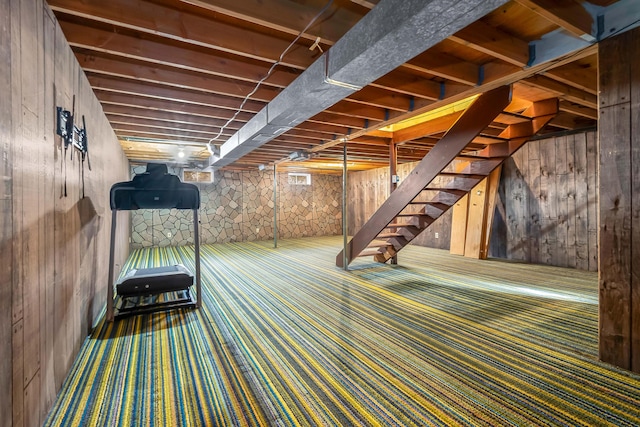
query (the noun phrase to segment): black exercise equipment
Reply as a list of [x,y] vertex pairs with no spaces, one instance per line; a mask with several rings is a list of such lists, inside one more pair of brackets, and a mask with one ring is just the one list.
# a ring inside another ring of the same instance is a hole
[[[195,185],[181,182],[177,176],[168,173],[167,166],[163,164],[148,164],[145,173],[136,175],[131,181],[117,183],[112,186],[110,192],[110,205],[112,212],[109,277],[107,297],[107,320],[112,322],[114,318],[182,307],[201,307],[200,252],[198,222],[198,210],[200,206],[200,197],[199,190]],[[117,210],[170,209],[192,210],[194,225],[196,299],[191,296],[190,288],[193,283],[193,275],[182,265],[137,269],[131,270],[116,283],[116,291],[121,298],[119,307],[114,307],[114,270],[115,238]],[[168,294],[173,294],[173,298],[169,298]],[[150,303],[145,300],[154,299]],[[167,298],[159,300],[160,296]]]

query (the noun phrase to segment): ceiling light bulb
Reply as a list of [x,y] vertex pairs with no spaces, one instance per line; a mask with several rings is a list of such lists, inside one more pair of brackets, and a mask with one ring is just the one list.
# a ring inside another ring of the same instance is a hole
[[178,156],[179,158],[183,158],[185,155],[186,154],[182,151],[179,151]]

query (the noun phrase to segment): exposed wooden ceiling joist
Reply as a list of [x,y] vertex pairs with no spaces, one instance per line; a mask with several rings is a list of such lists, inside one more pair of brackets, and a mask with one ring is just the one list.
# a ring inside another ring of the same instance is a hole
[[[270,0],[268,8],[257,0],[123,0],[102,1],[49,0],[62,29],[119,136],[144,140],[145,136],[171,141],[182,136],[185,142],[206,143],[236,112],[245,96],[250,93],[287,46],[325,4],[326,0]],[[341,147],[333,147],[346,138],[359,156],[369,153],[381,159],[388,155],[387,140],[374,138],[366,134],[391,137],[378,128],[497,86],[522,81],[513,92],[531,101],[549,97],[559,97],[561,114],[549,125],[549,129],[570,129],[593,125],[597,120],[597,70],[595,46],[576,52],[552,63],[529,67],[529,43],[556,29],[587,40],[593,26],[593,17],[588,13],[583,0],[513,0],[497,10],[481,18],[352,95],[311,118],[264,147],[264,154],[256,153],[262,160],[277,161],[292,151],[307,150],[334,156],[340,153]],[[378,0],[334,0],[327,13],[305,31],[271,76],[254,92],[222,133],[226,137],[239,129],[354,26],[368,11],[376,7]],[[126,149],[129,158],[169,159],[173,154],[166,150],[173,142],[157,144],[148,152],[141,148],[146,142],[136,142],[137,146]],[[416,147],[401,154],[405,160],[422,154],[435,139],[421,138],[418,131],[402,149]],[[592,0],[592,4],[605,8],[617,0]],[[255,162],[249,156],[233,167],[248,167]]]

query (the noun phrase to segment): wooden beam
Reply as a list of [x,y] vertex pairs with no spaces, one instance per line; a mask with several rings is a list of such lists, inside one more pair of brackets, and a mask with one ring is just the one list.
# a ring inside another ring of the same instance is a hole
[[526,84],[545,89],[565,100],[591,108],[596,108],[598,104],[597,97],[596,95],[577,89],[571,86],[545,76],[539,75],[534,75],[523,80]]
[[550,121],[550,125],[564,129],[570,130],[590,127],[596,125],[597,121],[583,117],[564,112],[560,112],[554,119]]
[[[151,95],[139,94],[126,94],[113,92],[108,89],[95,88],[95,93],[104,106],[118,106],[140,110],[158,111],[173,114],[186,114],[206,118],[230,119],[235,112],[231,109],[223,109],[213,105],[198,105],[177,100],[156,98]],[[307,123],[315,129],[319,129],[323,126],[333,127],[333,133],[340,134],[346,134],[351,129],[362,129],[365,120],[346,116],[324,112],[312,117]],[[246,122],[254,115],[247,112],[241,112],[236,117],[237,121]],[[341,127],[342,131],[335,130],[336,127]],[[306,126],[305,123],[298,126]]]
[[449,37],[449,39],[482,52],[517,66],[522,67],[528,63],[529,57],[529,51],[528,42],[506,33],[480,20],[473,23]]
[[[148,83],[212,93],[226,96],[243,98],[254,90],[255,84],[223,77],[207,75],[188,70],[170,69],[150,65],[117,60],[79,52],[77,56],[85,72],[113,77],[118,77]],[[374,107],[404,112],[410,109],[411,98],[378,87],[366,87],[343,101]],[[272,87],[260,87],[249,98],[256,101],[268,102],[274,98],[280,91]],[[384,111],[379,111],[377,117],[384,117]]]
[[[301,2],[285,0],[270,0],[268,9],[258,0],[243,1],[231,0],[180,0],[181,2],[192,5],[267,28],[296,36],[320,10],[326,2],[317,0]],[[322,44],[330,46],[342,37],[363,15],[348,7],[336,7],[329,8],[330,19],[321,19],[311,28],[300,36],[308,40],[314,42],[318,36]]]
[[[120,138],[124,138],[133,136],[155,138],[170,139],[182,141],[182,140],[196,142],[200,141],[204,144],[212,138],[216,134],[209,134],[176,130],[172,130],[159,128],[153,128],[145,126],[123,124],[113,126],[113,130]],[[225,132],[224,136],[229,137],[233,134],[230,132]]]
[[480,67],[473,63],[451,55],[439,52],[433,48],[426,52],[407,62],[404,67],[412,70],[430,74],[456,82],[467,85],[474,85],[478,84]]
[[[242,99],[209,94],[196,91],[181,89],[177,89],[160,85],[113,78],[88,74],[87,77],[95,91],[99,90],[113,92],[128,95],[133,95],[147,97],[167,101],[171,101],[220,108],[226,108],[235,111],[240,107]],[[266,104],[255,101],[249,101],[244,104],[242,111],[256,113],[262,109]]]
[[333,124],[347,127],[348,129],[342,134],[345,135],[351,133],[351,131],[362,131],[366,126],[366,120],[358,117],[354,117],[346,115],[339,115],[325,110],[325,111],[314,116],[307,120],[307,122],[318,123]]
[[[114,77],[119,77],[142,82],[160,84],[177,88],[197,90],[205,92],[240,98],[247,96],[255,87],[255,83],[184,70],[162,67],[148,63],[132,62],[125,60],[117,60],[113,57],[104,57],[85,53],[77,52],[76,57],[84,71],[98,75],[104,75]],[[264,102],[268,102],[280,93],[278,89],[269,86],[261,87],[248,99]]]
[[395,93],[383,88],[372,86],[366,86],[343,100],[348,102],[348,101],[389,110],[404,112],[409,111],[411,107],[411,97],[404,94]]
[[582,91],[589,93],[593,95],[597,95],[597,88],[598,84],[597,80],[598,74],[597,70],[596,55],[592,56],[583,60],[579,60],[561,67],[558,67],[543,74],[552,79]]
[[[61,26],[69,44],[75,48],[81,48],[161,65],[256,83],[267,74],[269,64],[246,60],[228,55],[221,54],[217,55],[210,51],[206,52],[134,37],[68,22],[60,21]],[[263,84],[280,88],[284,88],[294,80],[299,73],[295,72],[288,68],[276,68],[272,74]]]
[[396,91],[407,95],[430,100],[437,100],[440,95],[440,83],[410,73],[399,69],[380,78],[370,85],[376,87],[393,87]]
[[[547,70],[562,66],[573,61],[589,56],[597,52],[597,45],[593,45],[577,53],[573,53],[564,57],[560,58],[550,65],[545,63],[533,67],[523,68],[515,72],[480,86],[473,87],[458,95],[451,96],[433,103],[428,106],[394,118],[394,121],[388,120],[384,120],[374,124],[369,124],[368,128],[353,132],[345,136],[349,139],[355,138],[364,134],[369,131],[383,127],[394,123],[398,121],[410,118],[417,114],[421,114],[449,104],[456,101],[460,101],[470,96],[476,95],[498,87],[505,84],[512,84],[521,80],[532,76],[544,70]],[[330,141],[320,146],[316,147],[311,150],[313,152],[319,152],[338,143],[334,141]]]
[[589,12],[584,7],[584,6],[573,0],[514,0],[518,3],[528,8],[546,19],[571,33],[575,36],[581,38],[585,35],[592,35],[593,18]]
[[[215,126],[219,127],[225,124],[228,120],[221,118],[217,118],[197,116],[183,112],[175,112],[152,110],[128,106],[109,104],[103,104],[103,112],[108,116],[118,116],[142,119],[148,119],[170,123],[187,124],[197,127],[204,126]],[[228,125],[239,129],[247,121],[235,120]]]
[[393,137],[394,143],[399,143],[434,134],[447,131],[463,112],[456,112],[445,116],[441,117],[407,128],[399,130],[394,132]]
[[391,116],[395,116],[395,114],[386,112],[384,109],[372,107],[370,106],[343,100],[325,110],[325,112],[329,112],[335,114],[348,116],[354,118],[358,118],[369,121],[370,126]]
[[[294,1],[274,0],[269,3],[269,8],[265,9],[258,1],[240,2],[233,0],[181,0],[181,1],[261,26],[293,35],[297,35],[325,3],[320,1],[306,2],[302,4]],[[474,85],[478,83],[479,67],[475,64],[453,56],[430,49],[428,54],[420,55],[387,76],[400,80],[396,74],[402,73],[402,69],[410,69],[467,85]],[[347,7],[330,8],[330,19],[324,19],[319,21],[309,30],[300,36],[313,42],[319,37],[324,49],[331,46],[345,34],[364,14]],[[389,89],[396,87],[392,82],[383,80],[372,84]],[[365,2],[367,8],[373,7],[373,3]],[[417,92],[414,96],[421,96]]]
[[[215,20],[202,15],[189,13],[142,0],[137,0],[132,12],[130,0],[111,0],[104,2],[79,2],[75,0],[49,0],[49,4],[54,11],[120,27],[226,53],[272,64],[277,61],[281,53],[286,49],[293,38],[289,35],[284,38],[280,38],[264,33],[253,32],[239,26],[230,24],[221,20]],[[292,49],[282,60],[283,65],[301,70],[305,69],[315,60],[314,53],[306,48],[303,49]]]
[[[126,0],[119,0],[98,4],[80,3],[69,0],[54,0],[54,7],[58,11],[160,36],[244,57],[275,63],[280,53],[287,47],[287,43],[271,37],[251,33],[226,24],[141,1],[136,4],[136,13],[122,14],[120,10],[126,10],[125,6],[118,3],[127,3]],[[359,102],[383,108],[405,111],[409,110],[409,100],[403,100],[396,95],[381,96],[367,93],[377,91],[369,86],[349,98]],[[309,49],[294,49],[284,57],[283,65],[303,70],[315,60]],[[393,91],[401,77],[393,77],[393,72],[372,86],[385,90]],[[75,25],[64,23],[64,31],[74,46],[84,43],[79,40]],[[166,44],[168,51],[165,58],[185,58],[185,49]],[[173,61],[170,65],[178,68],[197,69],[193,61]],[[146,53],[150,48],[156,47],[157,43],[135,39],[137,43],[143,45]],[[179,86],[180,80],[169,72],[163,72],[168,80]],[[271,100],[275,95],[262,96],[257,93],[256,98]],[[119,49],[118,54],[128,56],[132,52]],[[428,96],[434,99],[439,93],[439,84],[436,92]],[[304,57],[291,61],[291,57],[299,56],[301,51]],[[111,54],[117,43],[111,40]],[[86,27],[84,33],[99,31],[93,28],[89,31]],[[251,42],[251,49],[247,49],[247,39]],[[106,49],[105,44],[100,44],[99,50]],[[252,88],[244,88],[244,94],[248,93]],[[209,83],[208,87],[223,86]],[[414,96],[423,97],[419,90]],[[153,55],[155,62],[160,59],[157,55]],[[233,90],[233,83],[225,85]],[[209,31],[214,26],[217,31]],[[164,65],[169,65],[168,61],[163,61]],[[174,24],[180,21],[180,27]],[[153,81],[160,81],[159,76]],[[232,49],[226,47],[237,45]],[[99,66],[93,70],[100,71]],[[84,40],[90,37],[85,34]],[[258,56],[256,52],[264,52]],[[188,86],[187,82],[182,83]]]
[[[214,96],[197,91],[177,89],[160,85],[143,82],[136,82],[132,80],[114,78],[89,74],[88,78],[94,89],[118,93],[124,95],[133,95],[153,98],[158,100],[200,105],[218,108],[225,107],[234,110],[240,106],[241,100],[223,96]],[[353,118],[357,117],[368,120],[376,121],[384,119],[386,115],[384,110],[353,102],[347,102],[341,101],[313,118],[326,117],[326,113],[333,113],[350,117],[348,122],[353,123]],[[243,107],[243,111],[255,113],[263,108],[265,104],[254,101],[247,101]],[[104,99],[102,95],[98,95],[100,99]],[[335,121],[327,118],[325,120]]]
[[[152,118],[144,118],[121,115],[115,115],[107,113],[107,118],[114,128],[120,125],[133,125],[149,128],[178,131],[191,132],[195,134],[216,135],[221,126],[209,126],[202,124],[195,125],[192,123],[185,124],[180,122],[159,120]],[[230,131],[234,131],[238,129],[240,124],[236,124],[236,126],[228,126],[226,129]]]
[[[98,88],[94,88],[94,92],[104,107],[115,106],[135,110],[149,111],[150,113],[159,112],[164,112],[175,115],[189,115],[195,117],[201,117],[205,119],[228,119],[233,116],[234,111],[230,109],[219,108],[212,105],[210,106],[192,104],[179,101],[180,100],[160,99],[151,97],[140,94],[127,94],[119,93],[108,90],[102,90]],[[254,115],[247,112],[240,112],[236,117],[239,121],[246,122]]]
[[561,112],[562,111],[594,120],[598,120],[598,113],[596,109],[587,107],[580,105],[574,104],[568,101],[560,101],[559,107]]

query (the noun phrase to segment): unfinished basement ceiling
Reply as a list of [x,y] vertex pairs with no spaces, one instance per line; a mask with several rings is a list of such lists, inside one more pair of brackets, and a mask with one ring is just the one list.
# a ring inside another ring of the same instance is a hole
[[[328,2],[324,0],[83,0],[47,0],[89,80],[129,159],[133,162],[159,161],[189,165],[208,158],[207,144],[241,106],[241,110],[212,144],[220,147],[361,20],[379,2],[362,0],[334,0],[316,22],[300,37],[273,72],[242,106],[242,101],[304,27]],[[366,86],[223,167],[227,169],[252,169],[278,162],[280,167],[313,168],[325,171],[340,170],[344,140],[348,139],[349,167],[355,170],[388,165],[390,140],[398,142],[398,163],[420,160],[447,128],[436,124],[416,126],[396,125],[403,133],[387,126],[505,84],[513,84],[514,107],[557,96],[561,112],[542,132],[547,133],[593,127],[597,121],[597,84],[596,41],[598,30],[606,36],[615,27],[612,21],[633,2],[606,0],[512,0],[484,16]],[[311,153],[311,159],[301,162],[284,162],[292,152]],[[491,135],[483,135],[469,148],[480,148],[491,142]],[[638,11],[629,10],[625,19],[631,21]],[[600,14],[605,25],[596,26]],[[459,3],[434,0],[436,4]]]

